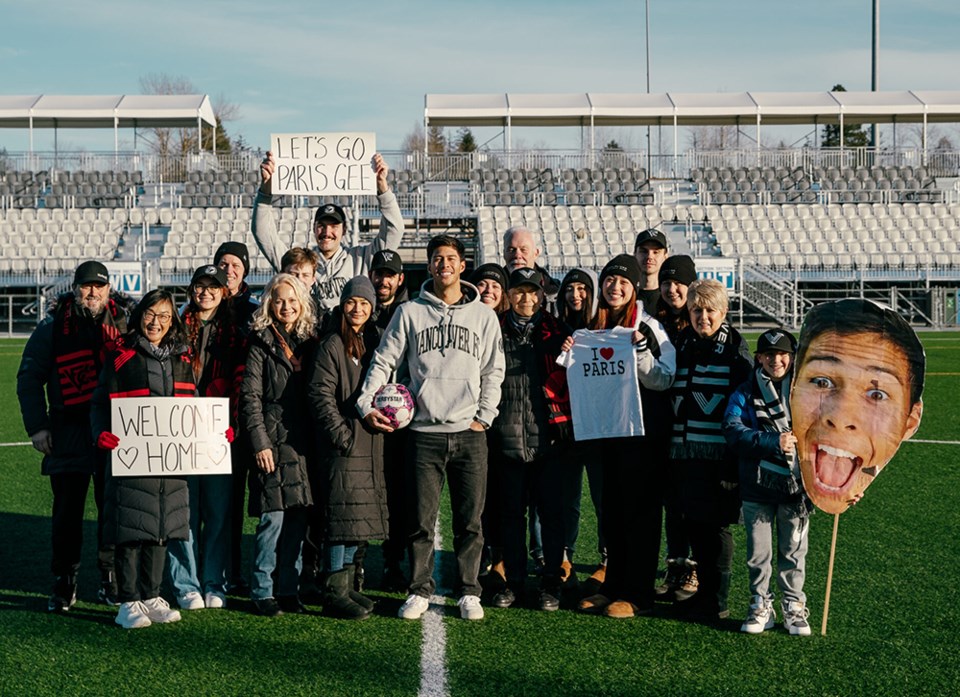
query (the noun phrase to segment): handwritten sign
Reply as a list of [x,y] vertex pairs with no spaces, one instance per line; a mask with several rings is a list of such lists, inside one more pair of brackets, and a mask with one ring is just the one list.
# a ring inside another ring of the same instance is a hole
[[271,150],[276,160],[276,169],[273,179],[273,194],[318,195],[324,196],[376,194],[375,172],[371,164],[376,150],[374,133],[300,133],[296,134],[271,134]]
[[112,476],[181,476],[231,473],[231,449],[225,435],[229,425],[229,400],[225,398],[195,398],[150,397],[146,398],[117,398],[111,400],[111,431],[119,437],[119,444],[112,452]]

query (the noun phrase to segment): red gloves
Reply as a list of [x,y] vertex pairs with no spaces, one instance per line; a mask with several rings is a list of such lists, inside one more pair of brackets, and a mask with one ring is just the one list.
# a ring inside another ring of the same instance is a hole
[[99,436],[96,443],[97,447],[103,450],[111,451],[117,447],[120,442],[118,436],[108,431],[102,431]]
[[230,443],[234,442],[235,436],[235,432],[231,425],[226,431],[225,434],[226,440]]

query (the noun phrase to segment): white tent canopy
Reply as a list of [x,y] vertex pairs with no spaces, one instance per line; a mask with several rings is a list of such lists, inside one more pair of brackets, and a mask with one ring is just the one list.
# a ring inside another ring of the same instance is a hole
[[424,123],[426,127],[500,126],[506,130],[509,149],[511,127],[517,126],[587,126],[592,132],[595,127],[614,126],[690,126],[723,125],[756,126],[759,148],[761,125],[880,123],[921,123],[926,143],[926,125],[934,122],[960,123],[960,91],[888,91],[884,92],[783,92],[611,94],[607,93],[425,95]]
[[30,150],[33,151],[33,131],[37,128],[113,128],[115,136],[115,150],[118,143],[118,129],[123,128],[202,128],[205,123],[216,130],[216,118],[209,97],[205,95],[111,95],[107,96],[51,95],[0,96],[0,128],[27,128],[30,133]]

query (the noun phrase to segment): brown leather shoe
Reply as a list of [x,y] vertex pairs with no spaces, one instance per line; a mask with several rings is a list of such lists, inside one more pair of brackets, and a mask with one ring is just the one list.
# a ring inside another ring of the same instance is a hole
[[617,600],[607,605],[603,613],[605,616],[618,619],[632,618],[638,616],[639,612],[639,607],[630,602],[623,600]]
[[595,594],[586,597],[581,600],[577,607],[577,611],[586,614],[600,615],[611,603],[611,599],[601,594]]

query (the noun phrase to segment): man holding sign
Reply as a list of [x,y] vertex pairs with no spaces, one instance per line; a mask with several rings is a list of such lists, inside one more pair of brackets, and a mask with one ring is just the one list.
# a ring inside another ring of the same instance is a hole
[[[367,165],[339,163],[328,175],[323,173],[324,159],[338,153],[345,162],[361,156],[367,150],[355,144],[347,149],[322,145],[325,137],[315,136],[309,141],[316,145],[312,150],[298,145],[305,136],[272,136],[272,143],[278,152],[269,151],[260,168],[262,181],[255,203],[252,224],[253,235],[264,254],[276,271],[280,271],[281,258],[288,245],[280,239],[276,215],[272,203],[273,193],[304,193],[325,195],[374,193],[365,169]],[[375,189],[382,217],[378,236],[369,244],[349,247],[342,243],[347,218],[342,207],[333,202],[323,203],[314,216],[313,229],[316,246],[321,258],[316,270],[317,281],[311,290],[321,314],[338,306],[341,290],[348,280],[359,275],[367,275],[374,255],[381,249],[397,249],[400,244],[404,226],[400,209],[395,196],[388,188],[387,179],[388,167],[380,155],[375,153],[372,164],[375,175]],[[299,162],[305,158],[318,163],[309,168],[316,176],[311,179],[296,175],[296,165],[286,161]],[[335,172],[347,172],[341,176]]]

